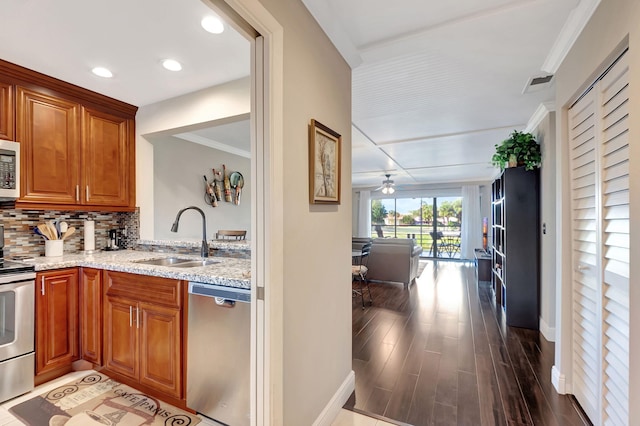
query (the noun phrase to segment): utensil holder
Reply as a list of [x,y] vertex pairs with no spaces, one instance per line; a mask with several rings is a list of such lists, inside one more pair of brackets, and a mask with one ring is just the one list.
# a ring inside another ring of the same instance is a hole
[[45,240],[45,257],[59,257],[63,255],[63,240]]

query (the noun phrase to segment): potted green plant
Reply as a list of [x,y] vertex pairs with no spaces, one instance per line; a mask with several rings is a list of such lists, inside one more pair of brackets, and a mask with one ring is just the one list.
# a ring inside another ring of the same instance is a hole
[[524,165],[526,170],[533,170],[540,167],[541,163],[541,154],[540,145],[536,142],[535,138],[531,133],[527,133],[514,130],[509,137],[500,144],[495,144],[496,151],[492,158],[492,164],[502,170],[506,167],[514,167]]

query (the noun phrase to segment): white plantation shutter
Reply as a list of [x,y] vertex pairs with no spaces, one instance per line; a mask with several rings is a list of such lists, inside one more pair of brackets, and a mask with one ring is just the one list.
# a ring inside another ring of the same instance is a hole
[[578,101],[569,111],[569,137],[572,217],[572,249],[574,269],[573,280],[573,339],[574,377],[573,388],[574,394],[591,420],[597,418],[599,394],[597,390],[599,386],[600,356],[599,298],[598,281],[595,272],[598,268],[598,229],[596,205],[596,144],[595,91],[591,90]]
[[623,55],[569,111],[570,169],[571,184],[573,275],[573,320],[574,394],[594,424],[625,425],[629,424],[629,267],[629,178],[628,103],[629,97],[627,60]]
[[598,86],[600,93],[600,116],[602,124],[601,141],[602,201],[602,252],[603,285],[602,289],[603,317],[603,425],[620,425],[629,424],[628,412],[629,368],[629,182],[628,99],[629,101],[628,68],[626,57],[622,57],[602,79]]

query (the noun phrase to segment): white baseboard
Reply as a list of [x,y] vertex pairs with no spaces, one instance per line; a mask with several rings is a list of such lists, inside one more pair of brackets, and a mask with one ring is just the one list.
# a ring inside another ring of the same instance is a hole
[[539,320],[539,325],[540,331],[547,341],[551,342],[555,342],[555,336],[556,334],[555,327],[551,327],[546,323],[542,317],[540,317]]
[[563,395],[567,393],[566,379],[564,374],[560,373],[560,372],[554,364],[551,371],[552,379],[552,383],[554,387],[558,393]]
[[340,411],[355,389],[355,374],[353,369],[347,376],[342,384],[328,403],[314,422],[312,426],[330,426],[340,412]]

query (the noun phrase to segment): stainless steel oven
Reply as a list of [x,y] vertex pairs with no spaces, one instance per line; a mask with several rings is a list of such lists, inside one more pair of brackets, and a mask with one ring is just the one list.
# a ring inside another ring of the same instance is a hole
[[0,403],[32,390],[34,386],[34,347],[35,273],[33,265],[3,260],[3,229],[0,225],[0,379]]

